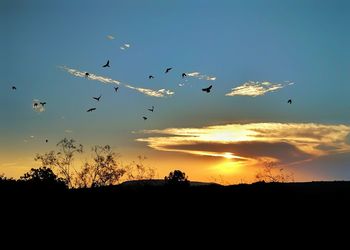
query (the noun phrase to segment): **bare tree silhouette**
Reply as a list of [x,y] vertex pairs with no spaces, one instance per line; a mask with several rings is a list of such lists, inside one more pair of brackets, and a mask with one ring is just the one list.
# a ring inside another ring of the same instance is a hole
[[73,188],[73,166],[72,166],[74,159],[75,154],[83,152],[83,144],[78,144],[72,139],[63,138],[57,145],[59,149],[57,152],[51,151],[42,155],[38,153],[35,158],[36,161],[40,161],[42,166],[50,168],[57,170],[58,176],[62,178],[67,184],[69,188]]
[[117,184],[126,171],[121,165],[116,162],[116,155],[111,149],[109,145],[103,146],[96,146],[92,149],[94,156],[92,163],[86,162],[81,170],[76,172],[76,177],[75,182],[76,186],[80,188],[105,186]]
[[288,172],[283,169],[284,168],[279,168],[275,162],[269,161],[267,161],[263,163],[263,169],[256,174],[256,180],[260,182],[293,182],[294,178],[293,173]]
[[126,175],[126,180],[149,180],[154,179],[156,174],[156,170],[146,165],[145,162],[148,158],[144,156],[138,156],[138,160],[133,162],[125,167],[126,172],[125,177]]
[[69,188],[85,188],[105,186],[117,184],[126,180],[140,180],[153,179],[156,173],[154,169],[145,165],[144,162],[147,158],[139,156],[137,161],[125,165],[117,161],[118,155],[114,153],[109,145],[101,146],[94,146],[92,149],[93,159],[89,161],[88,159],[82,166],[75,168],[73,164],[75,156],[83,153],[83,145],[76,142],[75,140],[65,138],[57,144],[58,150],[56,151],[53,150],[44,154],[37,154],[35,160],[40,162],[42,167],[45,167],[53,170],[61,178],[65,181]]

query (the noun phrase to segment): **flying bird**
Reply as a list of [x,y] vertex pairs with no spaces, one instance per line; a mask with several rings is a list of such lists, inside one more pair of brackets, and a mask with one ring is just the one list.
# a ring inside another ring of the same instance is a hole
[[150,76],[147,78],[151,79],[155,77],[153,75],[148,75]]
[[182,78],[186,77],[187,76],[186,73],[182,73]]
[[101,95],[98,97],[94,97],[92,98],[98,101],[100,101]]
[[95,108],[91,108],[87,110],[87,112],[91,112],[97,109]]
[[120,87],[114,87],[115,92],[117,92],[119,88]]
[[38,103],[34,103],[33,106],[36,107],[38,106]]
[[45,142],[48,143],[48,139],[46,139]]
[[153,105],[151,109],[147,109],[152,112],[154,111],[154,107]]
[[39,103],[43,106],[46,105],[46,102],[41,102]]
[[85,73],[85,77],[89,77],[90,74],[87,72]]
[[287,102],[287,103],[292,104],[292,100],[290,98]]
[[12,86],[12,90],[16,90],[18,89],[14,86]]
[[204,88],[201,90],[208,93],[211,91],[212,85],[208,86],[210,87]]
[[147,120],[147,117],[143,116],[142,118],[145,120]]
[[110,67],[109,63],[109,59],[106,64],[101,67]]
[[167,68],[165,72],[166,73],[167,73],[171,70],[173,69],[171,68]]

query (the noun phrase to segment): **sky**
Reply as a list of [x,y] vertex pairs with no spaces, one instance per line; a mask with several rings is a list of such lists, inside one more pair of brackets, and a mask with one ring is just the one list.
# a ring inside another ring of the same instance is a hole
[[[218,180],[227,183],[253,182],[256,175],[268,160],[294,174],[295,181],[328,180],[350,180],[350,60],[350,2],[345,0],[326,1],[304,0],[231,0],[204,1],[194,0],[162,1],[158,0],[93,1],[43,0],[1,0],[0,5],[0,116],[0,173],[17,178],[32,167],[39,167],[34,158],[36,153],[44,153],[55,149],[57,142],[66,137],[74,139],[85,146],[86,155],[77,161],[76,165],[89,155],[89,149],[95,145],[110,145],[123,162],[133,161],[139,155],[146,156],[148,165],[156,168],[160,179],[175,169],[184,170],[191,180],[208,181]],[[210,94],[201,90],[212,85]],[[109,59],[111,67],[102,67]],[[100,102],[91,98],[101,96]],[[97,108],[91,112],[85,112],[91,108]],[[166,74],[166,68],[173,68]]]

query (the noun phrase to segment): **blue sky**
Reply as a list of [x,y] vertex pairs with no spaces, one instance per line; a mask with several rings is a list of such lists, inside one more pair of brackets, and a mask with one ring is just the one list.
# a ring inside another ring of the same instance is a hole
[[[110,144],[127,158],[139,153],[155,158],[176,160],[181,157],[188,160],[188,155],[158,151],[134,140],[144,136],[134,131],[174,128],[188,128],[237,123],[279,122],[286,123],[349,124],[350,36],[348,29],[350,21],[350,3],[346,1],[134,1],[11,1],[3,0],[0,4],[1,49],[0,106],[1,119],[0,126],[0,148],[4,166],[0,168],[0,172],[14,174],[15,166],[24,165],[37,152],[44,152],[54,148],[56,142],[66,136],[75,138],[87,145]],[[175,91],[174,96],[163,98],[151,97],[123,87],[115,94],[113,86],[73,76],[59,67],[64,65],[77,70],[111,78],[139,87],[157,90],[163,88]],[[242,96],[225,96],[231,89],[250,81],[280,83],[290,81],[296,83],[258,97]],[[342,166],[332,171],[323,171],[323,166],[312,168],[312,175],[333,178],[350,177],[344,158],[348,159],[348,153],[342,153],[341,157],[331,156],[334,164]],[[197,72],[216,77],[215,82],[190,78],[182,88],[181,72]],[[45,113],[37,113],[32,110],[32,99],[47,101]],[[213,91],[209,94],[203,93],[200,89],[213,84]],[[102,94],[101,102],[97,103],[90,97]],[[100,67],[109,59],[111,63],[110,69]],[[165,172],[170,170],[158,162],[158,169]],[[119,47],[126,43],[131,47],[123,51]],[[87,108],[96,107],[96,112],[86,113]],[[151,114],[146,110],[155,105],[155,112]],[[168,67],[173,67],[172,71],[165,75],[164,70]],[[23,160],[14,159],[14,155],[24,155]],[[146,123],[141,119],[143,115],[150,116]],[[286,101],[291,98],[294,104],[287,106]],[[31,135],[36,139],[23,143]],[[43,138],[49,138],[49,144],[42,143]],[[10,171],[6,163],[15,163]],[[195,167],[194,176],[198,176],[199,168]],[[107,35],[115,36],[114,40],[106,39]],[[11,85],[16,85],[17,91],[11,91]],[[151,80],[146,77],[151,74],[156,78]],[[186,171],[191,173],[191,169],[187,166]]]

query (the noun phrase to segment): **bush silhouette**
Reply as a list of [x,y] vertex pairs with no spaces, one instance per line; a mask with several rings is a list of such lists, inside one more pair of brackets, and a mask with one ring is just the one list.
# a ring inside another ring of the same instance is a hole
[[189,186],[190,183],[189,182],[188,178],[185,173],[179,170],[174,170],[174,171],[169,173],[169,175],[165,177],[165,180],[167,185],[176,186]]
[[58,178],[50,168],[42,167],[37,169],[32,168],[31,170],[20,177],[20,182],[24,183],[33,187],[48,188],[58,188],[62,189],[67,188],[67,183],[62,178]]

